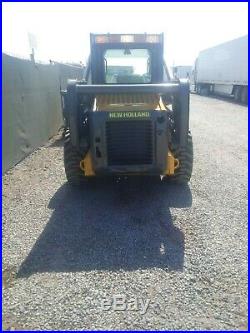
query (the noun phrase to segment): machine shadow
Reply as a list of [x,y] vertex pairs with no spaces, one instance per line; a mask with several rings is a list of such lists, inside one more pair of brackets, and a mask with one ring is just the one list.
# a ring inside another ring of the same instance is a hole
[[188,186],[167,185],[153,178],[138,179],[132,178],[125,182],[117,183],[112,180],[99,180],[81,189],[75,189],[66,184],[60,187],[50,201],[49,208],[55,210],[45,228],[19,269],[17,277],[26,277],[39,272],[69,272],[99,270],[129,270],[144,269],[152,267],[157,267],[168,270],[182,270],[184,259],[184,234],[172,222],[170,207],[190,207],[192,203],[192,196]]

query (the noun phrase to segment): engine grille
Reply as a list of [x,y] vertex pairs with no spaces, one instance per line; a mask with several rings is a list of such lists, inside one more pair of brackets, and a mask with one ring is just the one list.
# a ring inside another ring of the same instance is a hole
[[137,120],[135,121],[131,120],[127,121],[108,121],[106,124],[107,155],[108,159],[108,166],[119,165],[134,165],[139,164],[143,165],[152,164],[153,154],[153,143],[152,122],[149,120]]

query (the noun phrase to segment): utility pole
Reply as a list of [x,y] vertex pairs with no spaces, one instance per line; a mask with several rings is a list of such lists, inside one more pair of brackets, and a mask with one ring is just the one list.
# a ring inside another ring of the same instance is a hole
[[37,49],[37,43],[36,36],[33,34],[28,32],[28,36],[29,44],[31,51],[30,58],[33,63],[35,63],[35,49]]

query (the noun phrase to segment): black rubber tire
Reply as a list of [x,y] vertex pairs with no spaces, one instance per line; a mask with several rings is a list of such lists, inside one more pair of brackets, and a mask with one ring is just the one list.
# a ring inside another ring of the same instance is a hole
[[72,146],[70,138],[70,133],[68,129],[66,129],[64,135],[64,165],[66,177],[68,181],[71,185],[77,186],[80,185],[85,182],[89,178],[84,176],[84,173],[80,167],[80,162],[82,158],[81,154],[76,150],[74,146]]
[[202,87],[200,93],[200,95],[205,96],[209,96],[210,92],[209,86],[205,85],[207,86]]
[[236,86],[234,92],[234,98],[235,102],[240,103],[241,101],[242,90],[240,86]]
[[175,158],[179,159],[180,166],[176,169],[175,174],[172,176],[168,176],[167,175],[166,180],[172,183],[182,184],[186,184],[190,181],[192,173],[193,165],[193,146],[191,133],[189,133],[188,136],[188,142],[186,148],[181,148],[177,145],[173,144],[171,148],[172,152],[175,157]]
[[201,93],[201,88],[199,84],[197,84],[196,89],[197,94],[200,95]]
[[242,88],[241,99],[241,103],[246,104],[248,104],[248,90],[247,86],[243,87]]

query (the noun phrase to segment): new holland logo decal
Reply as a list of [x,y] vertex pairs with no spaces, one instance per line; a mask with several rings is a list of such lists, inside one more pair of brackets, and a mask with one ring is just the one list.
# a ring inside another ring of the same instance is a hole
[[139,118],[148,118],[150,117],[150,113],[146,111],[142,111],[132,112],[128,111],[124,112],[120,111],[121,112],[110,112],[109,114],[109,118],[112,119],[123,119],[134,118],[132,119]]

